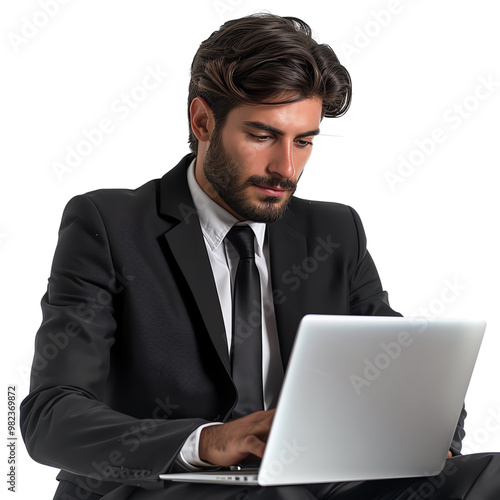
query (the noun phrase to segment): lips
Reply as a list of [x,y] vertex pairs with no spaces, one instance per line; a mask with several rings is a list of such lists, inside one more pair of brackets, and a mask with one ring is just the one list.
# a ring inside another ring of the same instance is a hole
[[283,188],[266,186],[264,185],[255,184],[253,185],[268,196],[280,197],[287,193],[288,190]]

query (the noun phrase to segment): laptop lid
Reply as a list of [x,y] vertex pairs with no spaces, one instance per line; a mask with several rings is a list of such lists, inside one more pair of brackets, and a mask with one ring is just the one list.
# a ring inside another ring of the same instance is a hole
[[[453,436],[486,326],[484,321],[447,319],[307,315],[300,323],[265,452],[256,481],[262,485],[296,484],[436,475],[443,467]],[[179,475],[185,482],[192,473]],[[175,479],[170,475],[162,475],[166,479]],[[233,479],[225,475],[226,482]]]

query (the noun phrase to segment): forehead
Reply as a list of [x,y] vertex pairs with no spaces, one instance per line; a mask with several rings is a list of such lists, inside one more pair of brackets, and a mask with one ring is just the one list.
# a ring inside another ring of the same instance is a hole
[[270,126],[279,130],[286,134],[299,134],[318,129],[322,116],[322,101],[318,98],[310,98],[294,102],[282,104],[242,105],[230,111],[227,117],[226,126],[230,128],[236,127],[240,128],[245,126],[249,122],[258,122]]

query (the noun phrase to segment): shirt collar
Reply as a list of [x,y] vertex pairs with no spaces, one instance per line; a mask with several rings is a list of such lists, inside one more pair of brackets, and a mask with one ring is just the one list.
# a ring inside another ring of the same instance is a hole
[[217,203],[201,189],[195,177],[195,158],[188,167],[187,175],[188,185],[200,222],[203,235],[212,251],[216,251],[219,246],[231,228],[236,224],[250,226],[254,232],[256,239],[256,254],[263,257],[263,248],[266,228],[266,224],[250,221],[240,221]]

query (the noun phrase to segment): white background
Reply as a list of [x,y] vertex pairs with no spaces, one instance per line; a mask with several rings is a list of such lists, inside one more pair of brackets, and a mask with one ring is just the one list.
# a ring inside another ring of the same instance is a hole
[[[466,451],[500,451],[499,331],[498,196],[500,89],[498,10],[495,0],[377,0],[369,1],[221,0],[215,1],[21,0],[2,3],[0,18],[1,42],[1,167],[0,222],[2,369],[3,408],[6,416],[7,385],[16,383],[19,401],[27,394],[34,336],[41,319],[39,300],[44,293],[63,207],[73,195],[102,187],[136,187],[167,172],[188,151],[186,105],[190,61],[199,44],[226,20],[265,9],[277,14],[299,16],[311,25],[319,41],[331,45],[352,75],[354,90],[352,107],[344,118],[325,121],[297,194],[302,197],[342,202],[354,206],[363,219],[370,248],[394,308],[406,315],[481,317],[490,323],[467,399],[468,409]],[[56,470],[34,463],[18,442],[17,498],[52,499]],[[69,150],[79,148],[87,155],[67,172],[56,172],[53,165],[65,163]],[[85,149],[85,134],[100,126],[103,119],[108,128],[100,143]],[[158,85],[152,90],[138,88],[149,70],[156,70]],[[0,460],[6,473],[8,451],[4,444]],[[124,104],[123,95],[132,95],[131,105]],[[393,174],[393,185],[388,182],[388,172]],[[2,496],[8,485],[2,481]]]

